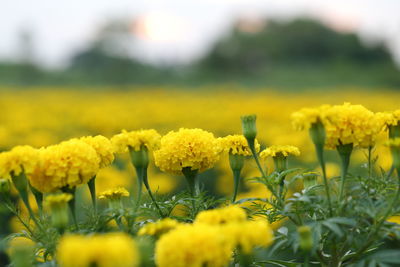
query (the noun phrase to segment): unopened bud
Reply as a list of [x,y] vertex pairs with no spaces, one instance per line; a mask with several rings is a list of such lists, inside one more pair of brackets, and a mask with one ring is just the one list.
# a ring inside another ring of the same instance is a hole
[[297,229],[299,236],[299,247],[304,251],[309,251],[312,249],[313,245],[313,239],[312,234],[311,227],[307,226],[301,226]]
[[247,140],[253,140],[255,139],[257,134],[256,123],[256,115],[247,115],[241,117],[242,124],[242,128],[243,134]]

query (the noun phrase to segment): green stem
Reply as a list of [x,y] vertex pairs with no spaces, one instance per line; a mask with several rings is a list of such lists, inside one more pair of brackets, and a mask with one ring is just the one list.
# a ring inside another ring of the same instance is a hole
[[75,187],[73,188],[65,187],[61,189],[63,192],[71,194],[73,197],[68,203],[68,205],[70,209],[74,223],[77,229],[78,229],[78,226],[76,212],[76,189]]
[[145,186],[152,201],[158,211],[160,216],[163,218],[165,217],[153,195],[152,191],[148,182],[148,180],[147,169],[144,169],[142,175],[143,173],[143,177],[142,180]]
[[38,207],[39,214],[41,217],[43,210],[43,193],[37,190],[28,182],[28,185],[32,193],[33,194]]
[[249,139],[248,142],[248,144],[250,149],[252,153],[252,155],[255,160],[257,166],[259,170],[262,175],[263,178],[267,177],[266,176],[266,175],[261,165],[255,148],[254,141],[254,139],[252,143]]
[[368,149],[368,179],[371,179],[372,173],[372,146],[369,146]]
[[350,157],[352,152],[353,146],[353,144],[347,144],[345,145],[338,145],[337,148],[341,161],[341,181],[340,186],[339,201],[341,202],[343,199],[345,184],[346,177],[347,175],[350,162]]
[[324,151],[323,144],[321,145],[315,143],[315,147],[318,160],[319,163],[321,167],[324,185],[326,193],[328,203],[329,213],[331,217],[333,216],[332,203],[330,193],[330,189],[328,180],[326,172],[326,167],[324,157]]
[[135,211],[137,211],[140,206],[140,205],[142,194],[143,176],[144,176],[143,172],[144,172],[143,168],[136,168],[137,178],[137,189],[136,200],[136,204]]
[[241,170],[233,170],[234,186],[234,190],[231,202],[234,203],[236,199],[238,192],[240,181],[240,176]]
[[184,175],[188,184],[189,192],[192,198],[192,206],[194,213],[196,210],[195,197],[197,196],[198,192],[196,180],[197,172],[199,171],[195,170],[192,170],[191,167],[186,167],[182,169],[182,172]]
[[97,208],[96,193],[96,186],[95,182],[96,180],[96,176],[94,176],[88,183],[88,187],[90,192],[92,203],[94,210],[95,214],[97,212]]

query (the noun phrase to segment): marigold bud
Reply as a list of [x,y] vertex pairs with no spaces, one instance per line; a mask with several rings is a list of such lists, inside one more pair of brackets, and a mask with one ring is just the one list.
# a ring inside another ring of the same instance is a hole
[[304,251],[309,251],[312,249],[313,245],[313,239],[312,234],[311,227],[307,226],[301,226],[297,229],[299,236],[299,247]]
[[243,135],[245,136],[247,140],[254,140],[257,134],[256,123],[256,115],[244,115],[246,116],[241,116],[242,126]]

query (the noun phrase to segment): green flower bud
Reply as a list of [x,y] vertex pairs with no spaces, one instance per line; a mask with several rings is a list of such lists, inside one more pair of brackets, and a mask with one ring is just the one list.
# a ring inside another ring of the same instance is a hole
[[319,119],[318,121],[312,124],[309,130],[310,135],[313,142],[316,146],[318,146],[323,147],[325,143],[326,135],[325,129],[321,121]]
[[257,134],[256,123],[256,115],[247,115],[245,116],[241,116],[243,134],[247,140],[253,140],[255,139]]
[[273,159],[275,167],[275,171],[279,173],[284,171],[287,170],[287,156],[285,156],[281,153],[277,153],[276,156],[273,157]]
[[312,249],[313,245],[313,240],[311,227],[307,226],[301,226],[297,229],[299,236],[299,245],[300,249],[306,252],[310,251]]
[[131,148],[129,148],[129,152],[131,157],[132,164],[133,164],[135,168],[147,168],[149,164],[149,160],[148,149],[144,146],[142,145],[140,150],[137,151]]
[[245,157],[245,156],[237,154],[233,154],[229,153],[229,160],[230,166],[233,172],[234,171],[241,171],[244,165]]

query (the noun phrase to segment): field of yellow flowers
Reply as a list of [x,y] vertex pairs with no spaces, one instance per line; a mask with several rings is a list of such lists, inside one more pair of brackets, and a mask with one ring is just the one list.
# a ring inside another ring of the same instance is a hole
[[268,90],[250,91],[221,87],[190,91],[155,88],[145,88],[141,90],[72,90],[48,88],[0,92],[0,174],[1,218],[3,239],[0,245],[6,256],[1,264],[19,267],[32,266],[90,267],[131,266],[195,266],[366,266],[391,266],[398,263],[400,228],[398,224],[400,185],[396,177],[400,174],[399,92],[381,90],[368,92],[352,89],[330,92],[312,91],[299,93]]

